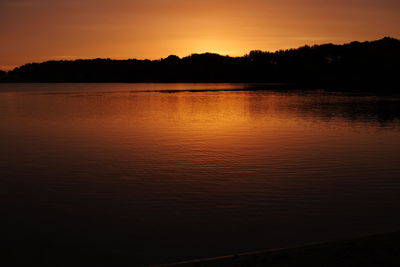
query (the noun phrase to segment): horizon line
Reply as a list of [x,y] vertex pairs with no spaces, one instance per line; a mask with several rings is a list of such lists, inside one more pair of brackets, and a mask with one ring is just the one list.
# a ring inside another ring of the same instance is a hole
[[380,41],[387,39],[392,39],[400,41],[400,39],[393,37],[389,36],[385,36],[381,38],[369,41],[370,40],[358,41],[357,40],[340,43],[336,43],[330,42],[326,43],[314,44],[313,45],[305,44],[301,46],[284,49],[278,49],[274,51],[263,50],[259,49],[252,49],[246,54],[240,56],[225,55],[214,52],[194,52],[188,55],[180,57],[174,54],[170,54],[164,57],[151,59],[149,58],[139,58],[129,57],[123,58],[113,57],[115,58],[107,57],[95,57],[75,56],[60,56],[59,58],[47,59],[43,59],[42,61],[38,61],[28,62],[21,65],[17,65],[13,66],[7,65],[0,66],[0,71],[10,72],[14,70],[19,67],[30,64],[39,64],[47,62],[58,61],[64,61],[71,62],[81,60],[113,60],[117,61],[134,60],[148,60],[153,61],[162,60],[167,58],[171,56],[175,56],[181,59],[194,55],[198,55],[211,54],[223,56],[227,57],[238,58],[243,57],[247,55],[252,51],[260,51],[268,53],[275,53],[281,51],[287,51],[299,49],[305,47],[314,47],[326,45],[348,45],[355,42],[362,43],[368,43]]

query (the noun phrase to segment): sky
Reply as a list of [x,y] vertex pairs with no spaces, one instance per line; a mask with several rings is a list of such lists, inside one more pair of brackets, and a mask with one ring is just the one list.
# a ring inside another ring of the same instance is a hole
[[322,43],[344,43],[356,40],[360,41],[380,39],[385,36],[400,38],[400,0],[139,0],[0,0],[0,69],[7,70],[26,63],[50,60],[88,58],[112,58],[116,59],[137,58],[159,59],[174,54],[182,57],[195,53],[212,52],[224,55],[241,56],[252,50],[272,51]]

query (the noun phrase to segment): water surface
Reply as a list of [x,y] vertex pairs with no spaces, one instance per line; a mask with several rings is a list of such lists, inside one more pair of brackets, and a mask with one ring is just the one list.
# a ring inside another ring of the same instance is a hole
[[400,176],[400,97],[302,91],[277,92],[263,89],[263,85],[223,84],[0,84],[0,208],[3,226],[0,231],[3,246],[22,253],[34,250],[34,261],[46,259],[48,264],[79,260],[113,266],[163,263],[263,249],[301,245],[307,243],[395,230],[399,230]]

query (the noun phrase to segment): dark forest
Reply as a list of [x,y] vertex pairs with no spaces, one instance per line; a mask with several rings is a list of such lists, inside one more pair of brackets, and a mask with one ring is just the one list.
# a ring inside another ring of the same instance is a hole
[[380,40],[369,42],[353,42],[342,45],[327,44],[311,46],[305,46],[295,49],[267,52],[255,50],[244,56],[240,57],[224,56],[212,53],[196,54],[181,58],[173,55],[157,60],[143,60],[131,59],[123,60],[101,59],[63,61],[49,61],[41,63],[31,63],[16,68],[8,72],[0,72],[0,81],[7,82],[166,82],[238,82],[267,83],[288,83],[309,85],[373,87],[391,89],[397,89],[399,85],[398,79],[400,68],[400,40],[386,37]]

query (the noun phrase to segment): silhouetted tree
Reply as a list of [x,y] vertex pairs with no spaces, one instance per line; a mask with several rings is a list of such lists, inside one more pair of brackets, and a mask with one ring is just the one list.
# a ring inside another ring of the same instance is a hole
[[247,55],[240,57],[222,56],[214,53],[194,54],[182,58],[172,55],[160,60],[138,60],[134,59],[124,60],[101,59],[66,61],[49,61],[41,63],[31,63],[17,68],[10,72],[3,80],[10,81],[51,82],[290,82],[290,83],[320,86],[341,86],[346,85],[352,88],[368,86],[398,88],[398,72],[400,68],[400,40],[386,37],[380,40],[371,42],[354,42],[343,45],[326,44],[311,46],[304,46],[297,49],[281,50],[274,52],[269,52],[254,50]]
[[0,81],[4,79],[6,77],[7,73],[6,71],[0,70]]

